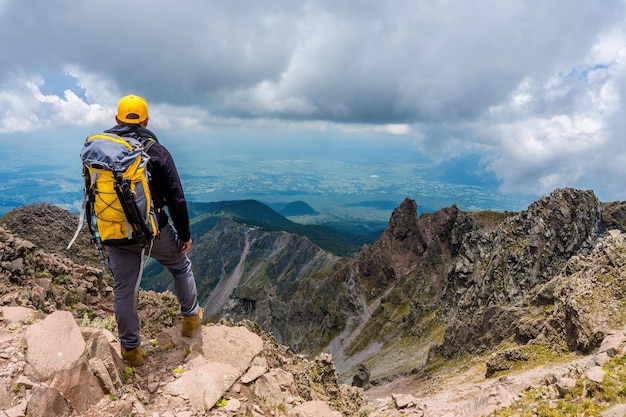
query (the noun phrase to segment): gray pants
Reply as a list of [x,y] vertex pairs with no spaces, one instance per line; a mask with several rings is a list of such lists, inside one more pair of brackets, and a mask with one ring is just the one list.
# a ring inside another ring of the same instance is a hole
[[[112,272],[114,283],[114,300],[113,305],[121,346],[127,350],[136,348],[140,343],[140,326],[137,308],[139,288],[139,273],[142,266],[141,249],[139,245],[131,245],[122,247],[107,246],[109,268]],[[196,283],[191,267],[191,262],[187,255],[179,253],[176,230],[169,224],[160,231],[160,238],[155,239],[151,250],[147,247],[145,253],[155,259],[169,270],[173,278],[175,293],[181,306],[181,315],[186,316],[195,316],[199,311]]]

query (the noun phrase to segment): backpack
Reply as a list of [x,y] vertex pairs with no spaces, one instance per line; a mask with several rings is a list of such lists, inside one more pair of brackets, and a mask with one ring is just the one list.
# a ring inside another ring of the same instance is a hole
[[147,152],[151,146],[157,142],[153,139],[145,139],[137,137],[123,137],[110,133],[98,133],[87,137],[80,155],[83,163],[84,195],[78,228],[67,248],[71,247],[78,235],[86,218],[92,237],[92,241],[98,248],[101,260],[104,260],[102,245],[121,246],[131,243],[137,243],[144,249],[150,246],[153,240],[159,233],[158,222],[149,187],[149,173],[147,169],[148,156]]

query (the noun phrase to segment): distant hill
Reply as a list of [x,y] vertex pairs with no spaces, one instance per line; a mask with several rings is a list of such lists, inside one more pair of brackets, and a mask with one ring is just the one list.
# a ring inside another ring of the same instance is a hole
[[248,199],[246,200],[240,200],[213,202],[206,203],[196,202],[188,202],[189,216],[194,222],[208,216],[215,215],[222,217],[230,217],[251,223],[257,226],[269,225],[275,227],[288,227],[295,224],[268,206],[256,200]]
[[[192,202],[188,203],[191,224],[192,234],[196,236],[201,236],[211,229],[221,220],[225,218],[230,218],[244,225],[259,227],[267,231],[283,231],[306,237],[323,249],[338,256],[347,256],[357,253],[364,244],[372,244],[381,236],[383,229],[376,231],[356,228],[342,229],[340,223],[334,227],[323,225],[303,225],[291,221],[268,206],[256,200],[235,200],[206,203]],[[294,208],[301,208],[305,206],[314,211],[309,205],[303,202],[296,202]]]
[[301,201],[296,201],[286,205],[280,212],[280,214],[286,217],[292,216],[311,215],[316,215],[319,213],[313,209],[310,205],[305,202]]

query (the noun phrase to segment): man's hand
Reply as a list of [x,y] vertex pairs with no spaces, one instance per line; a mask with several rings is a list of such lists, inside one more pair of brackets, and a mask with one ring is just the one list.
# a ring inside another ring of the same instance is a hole
[[178,240],[178,245],[180,253],[187,253],[190,249],[192,245],[192,241],[190,238],[188,241],[184,242],[182,240]]

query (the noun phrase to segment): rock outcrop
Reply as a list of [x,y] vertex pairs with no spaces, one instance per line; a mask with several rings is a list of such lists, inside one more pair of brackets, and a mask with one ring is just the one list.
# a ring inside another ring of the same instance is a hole
[[[471,232],[460,247],[448,274],[442,302],[452,311],[444,339],[436,352],[449,356],[479,351],[511,337],[518,343],[524,344],[541,336],[541,340],[568,340],[571,349],[588,352],[597,347],[603,335],[591,335],[589,323],[572,323],[570,318],[560,317],[565,311],[553,311],[555,305],[568,304],[571,312],[573,292],[569,288],[579,274],[575,269],[586,268],[602,257],[609,266],[612,262],[623,263],[620,230],[608,233],[602,216],[603,206],[591,191],[561,189],[534,203],[525,211],[504,220],[498,228],[487,234],[477,231]],[[600,315],[586,316],[584,320],[600,320],[607,312],[596,311]],[[562,319],[533,320],[538,314]],[[556,286],[561,292],[555,293]]]

